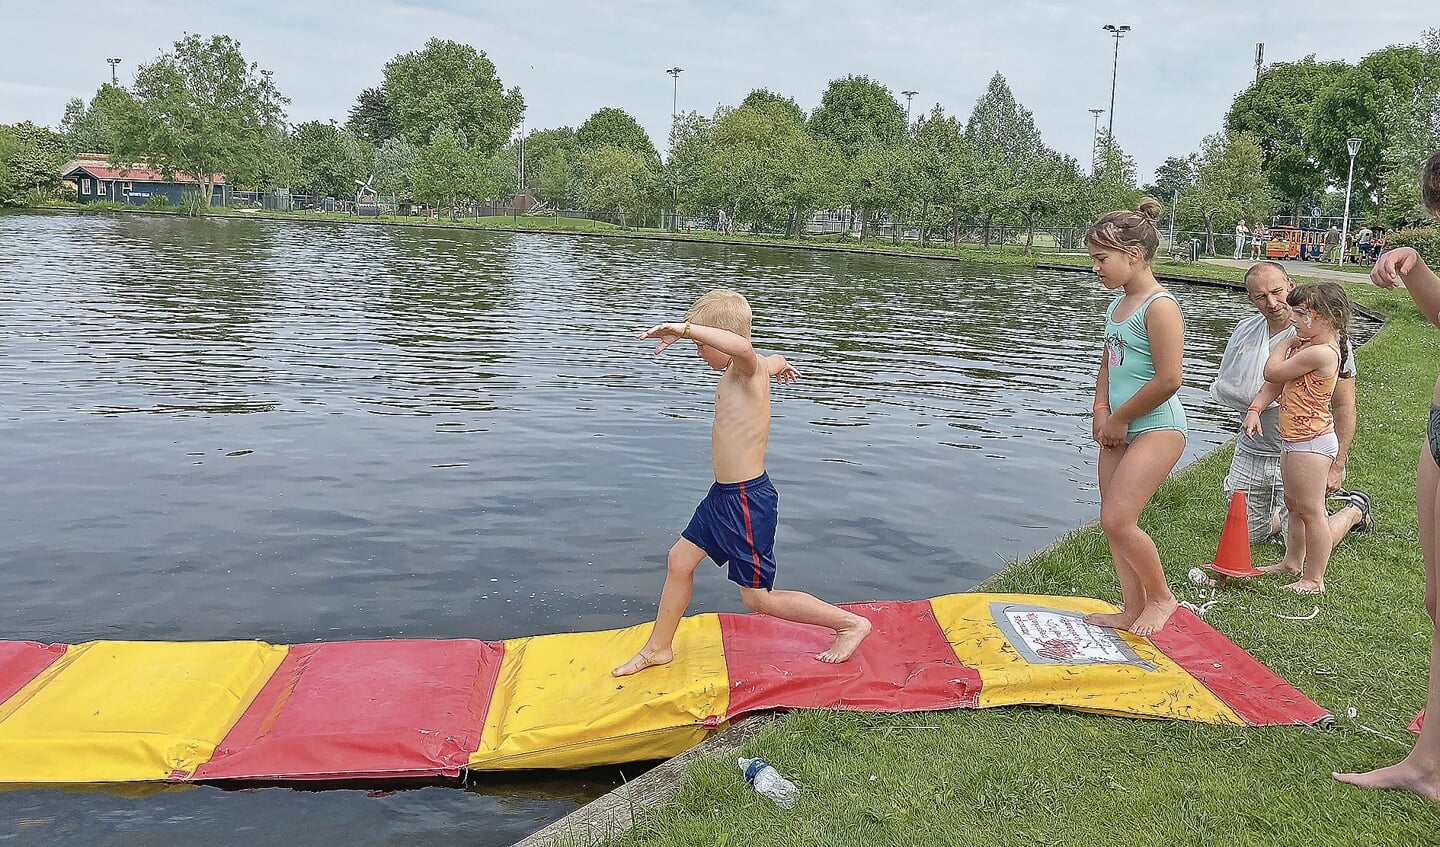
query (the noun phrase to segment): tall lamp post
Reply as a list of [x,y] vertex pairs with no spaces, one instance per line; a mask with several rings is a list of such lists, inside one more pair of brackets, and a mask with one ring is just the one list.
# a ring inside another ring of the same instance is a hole
[[1097,108],[1093,108],[1089,110],[1093,117],[1092,136],[1092,175],[1096,168],[1098,137],[1098,118],[1105,110]]
[[919,92],[914,90],[905,90],[900,93],[906,97],[906,114],[907,124],[909,123],[911,112],[911,100]]
[[1130,25],[1119,25],[1107,24],[1102,28],[1111,33],[1115,39],[1114,56],[1112,67],[1112,92],[1111,96],[1109,126],[1107,132],[1109,138],[1113,140],[1113,129],[1114,107],[1116,88],[1116,82],[1118,74],[1118,49],[1120,40],[1126,32],[1131,30]]
[[677,66],[666,70],[666,73],[672,77],[672,124],[678,113],[678,76],[685,70]]
[[1340,243],[1340,262],[1342,266],[1348,253],[1348,229],[1354,162],[1363,141],[1359,138],[1351,137],[1346,142],[1350,158],[1342,232],[1342,237]]
[[112,73],[112,84],[118,84],[116,70],[116,66],[123,60],[118,57],[110,57],[105,60],[110,64]]
[[[666,73],[672,77],[672,145],[676,122],[678,115],[678,77],[685,69],[676,66],[666,70]],[[672,181],[672,202],[671,227],[673,231],[678,231],[678,184]]]

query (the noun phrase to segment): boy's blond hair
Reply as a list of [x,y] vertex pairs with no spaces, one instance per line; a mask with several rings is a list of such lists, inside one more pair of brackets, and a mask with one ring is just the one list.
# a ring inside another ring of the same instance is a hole
[[687,322],[728,330],[748,339],[751,335],[752,311],[745,297],[738,292],[727,289],[714,289],[699,298],[687,311],[684,317]]

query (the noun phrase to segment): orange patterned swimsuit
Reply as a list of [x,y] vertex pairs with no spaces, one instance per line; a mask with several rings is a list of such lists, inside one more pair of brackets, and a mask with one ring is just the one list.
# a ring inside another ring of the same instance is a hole
[[1334,345],[1327,345],[1337,354],[1337,372],[1327,378],[1318,378],[1313,371],[1285,384],[1280,397],[1279,420],[1279,433],[1284,442],[1305,442],[1335,431],[1331,407],[1331,400],[1338,377],[1338,365],[1339,349]]

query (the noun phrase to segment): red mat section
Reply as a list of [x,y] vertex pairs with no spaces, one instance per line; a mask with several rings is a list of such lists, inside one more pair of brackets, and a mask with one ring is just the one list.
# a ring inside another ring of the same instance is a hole
[[207,763],[198,768],[192,779],[324,780],[334,778],[456,776],[477,747],[503,654],[503,643],[472,640],[425,641],[397,640],[326,643],[291,647],[289,654]]
[[815,656],[828,648],[835,635],[826,628],[792,623],[763,615],[719,614],[725,658],[730,678],[730,702],[726,719],[775,708],[844,708],[883,711],[921,711],[976,706],[981,684],[979,673],[959,662],[926,601],[851,604],[842,607],[872,621],[873,631],[847,663],[831,664],[818,661]]
[[0,642],[0,704],[6,701],[65,653],[65,645],[46,645],[34,642]]
[[1187,609],[1181,606],[1171,617],[1165,628],[1149,637],[1154,645],[1199,681],[1252,726],[1269,726],[1301,724],[1312,725],[1330,719],[1330,714]]

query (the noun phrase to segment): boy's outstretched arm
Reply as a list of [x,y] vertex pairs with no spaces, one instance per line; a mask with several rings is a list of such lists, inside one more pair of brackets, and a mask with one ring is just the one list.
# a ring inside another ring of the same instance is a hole
[[654,351],[657,355],[679,340],[687,338],[720,351],[731,358],[731,366],[743,373],[754,373],[761,368],[760,358],[749,339],[728,330],[687,322],[659,324],[639,334],[639,338],[659,338],[660,342]]
[[783,355],[777,354],[763,356],[767,364],[769,375],[782,384],[790,384],[795,382],[800,378],[801,374]]

